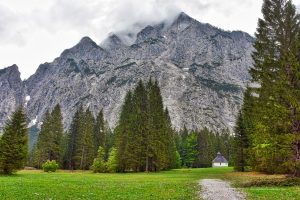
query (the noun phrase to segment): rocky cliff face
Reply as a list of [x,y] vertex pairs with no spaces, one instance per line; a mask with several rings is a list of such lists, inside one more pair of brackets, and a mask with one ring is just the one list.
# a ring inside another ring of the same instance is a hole
[[24,94],[24,89],[22,81],[20,77],[20,73],[17,66],[16,65],[12,65],[12,66],[0,70],[0,131],[8,118],[12,113],[19,105],[23,104],[25,99]]
[[[75,46],[65,51],[51,63],[47,63],[40,65],[36,73],[23,83],[19,81],[14,87],[0,85],[1,96],[7,103],[0,101],[0,124],[2,124],[7,115],[14,107],[15,102],[23,102],[15,97],[21,96],[24,100],[25,96],[31,97],[26,106],[29,118],[35,123],[42,121],[43,115],[47,109],[51,109],[58,103],[62,106],[65,128],[69,126],[72,117],[79,105],[92,108],[95,115],[102,107],[106,118],[112,127],[116,125],[120,109],[126,92],[133,87],[140,79],[147,80],[151,77],[157,79],[161,87],[165,105],[169,108],[173,124],[177,129],[186,124],[188,128],[201,128],[206,126],[213,130],[219,130],[227,128],[232,129],[234,124],[237,113],[241,105],[244,91],[246,84],[249,79],[248,69],[252,64],[251,56],[253,40],[247,33],[239,32],[226,32],[210,25],[201,23],[191,18],[182,12],[172,23],[162,23],[146,27],[137,34],[135,42],[130,45],[124,43],[117,34],[113,34],[99,45],[86,36]],[[23,90],[26,94],[22,96],[20,91],[24,84],[27,87]],[[1,74],[5,73],[1,69],[0,74],[0,81],[5,80]]]

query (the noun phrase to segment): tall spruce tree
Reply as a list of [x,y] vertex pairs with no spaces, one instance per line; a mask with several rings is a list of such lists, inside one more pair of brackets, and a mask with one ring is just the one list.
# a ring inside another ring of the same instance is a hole
[[100,146],[103,147],[105,146],[106,140],[105,124],[103,112],[103,109],[101,109],[97,116],[95,125],[94,136],[94,141],[95,155],[97,155],[98,150]]
[[65,163],[64,165],[66,169],[75,169],[75,161],[76,149],[76,145],[79,135],[79,128],[81,121],[83,118],[84,111],[82,106],[80,106],[80,107],[76,112],[73,117],[69,132],[68,131],[67,140],[67,148],[65,156]]
[[28,151],[28,130],[26,124],[26,117],[22,107],[20,107],[12,114],[11,118],[6,123],[4,128],[4,132],[0,139],[0,172],[6,174],[10,174],[17,170],[22,169],[26,163]]
[[48,111],[45,114],[42,126],[41,125],[41,130],[38,139],[36,149],[34,155],[35,156],[34,161],[36,167],[41,167],[42,164],[48,160],[56,160],[62,167],[63,163],[63,138],[64,134],[61,110],[59,105],[56,105],[50,115]]
[[93,138],[94,134],[94,119],[92,114],[90,110],[88,108],[81,116],[78,128],[78,134],[76,138],[75,145],[75,153],[73,157],[75,162],[74,168],[84,170],[89,169],[93,162],[94,156],[94,142]]
[[300,117],[298,113],[300,96],[297,88],[299,88],[299,49],[297,45],[299,34],[299,16],[296,12],[296,9],[292,2],[287,0],[265,0],[262,9],[263,19],[259,19],[256,37],[256,41],[254,46],[256,51],[253,54],[254,66],[251,70],[251,74],[254,82],[258,83],[260,87],[251,89],[258,95],[255,106],[256,110],[255,122],[255,126],[251,142],[251,149],[253,157],[252,162],[253,167],[257,170],[272,173],[282,173],[291,172],[300,177],[300,157],[299,153],[300,147],[299,141],[300,125]]
[[116,129],[116,140],[117,156],[119,171],[133,170],[134,171],[157,171],[174,167],[176,163],[176,152],[173,131],[170,124],[168,111],[165,112],[159,87],[157,82],[152,83],[151,79],[146,86],[140,80],[133,93],[129,92],[126,96],[122,109],[119,123]]
[[117,171],[124,172],[127,168],[128,170],[128,159],[127,159],[130,155],[130,149],[129,149],[127,144],[130,139],[131,139],[132,135],[132,116],[133,110],[132,93],[130,90],[126,95],[124,103],[122,107],[118,125],[117,126],[115,130],[116,137],[115,141],[115,145],[117,148],[117,155],[116,155],[118,162],[118,167]]

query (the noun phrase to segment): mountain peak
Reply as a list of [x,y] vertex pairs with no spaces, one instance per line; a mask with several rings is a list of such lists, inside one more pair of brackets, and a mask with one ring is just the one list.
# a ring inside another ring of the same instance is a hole
[[0,70],[0,75],[5,73],[6,74],[10,73],[8,74],[13,74],[14,76],[14,74],[18,75],[16,74],[20,75],[20,73],[17,65],[15,64],[11,65],[13,66],[9,66],[5,68]]
[[76,46],[80,45],[81,46],[89,46],[98,47],[98,46],[92,39],[87,36],[85,36],[85,38],[84,36]]
[[111,49],[115,49],[120,47],[124,45],[123,41],[121,40],[119,36],[113,33],[111,33],[108,38],[104,40],[101,44],[101,46],[105,47],[103,48]]
[[87,37],[83,37],[76,45],[69,49],[64,50],[61,55],[63,58],[68,57],[75,57],[73,56],[80,58],[84,57],[89,56],[90,52],[97,50],[95,51],[101,50],[101,47],[100,47],[90,38],[86,36]]
[[194,20],[194,19],[185,13],[184,12],[180,12],[182,13],[179,13],[177,17],[176,17],[174,22],[190,22]]

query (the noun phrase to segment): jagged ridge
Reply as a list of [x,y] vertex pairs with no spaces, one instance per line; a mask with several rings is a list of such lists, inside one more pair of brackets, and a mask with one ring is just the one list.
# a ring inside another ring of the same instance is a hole
[[[246,33],[238,31],[232,32],[226,32],[210,25],[201,23],[182,12],[171,24],[163,23],[147,26],[137,34],[136,41],[130,45],[126,45],[117,34],[112,34],[102,43],[98,45],[88,37],[84,37],[77,45],[65,51],[51,63],[42,64],[34,75],[21,84],[25,85],[23,93],[31,97],[26,107],[30,120],[36,119],[40,122],[46,110],[53,108],[58,102],[62,106],[65,128],[69,126],[72,116],[80,104],[91,109],[96,113],[102,108],[107,119],[112,127],[116,125],[119,112],[125,93],[135,85],[139,79],[147,80],[151,77],[159,80],[165,105],[169,108],[173,124],[177,129],[186,124],[188,128],[201,128],[205,126],[216,131],[227,128],[232,130],[236,115],[241,105],[245,86],[249,78],[248,70],[252,63],[251,57],[253,38]],[[0,90],[10,90],[1,86]],[[14,106],[10,106],[8,110],[12,110]],[[1,116],[2,124],[5,117]],[[0,101],[0,108],[4,105]]]

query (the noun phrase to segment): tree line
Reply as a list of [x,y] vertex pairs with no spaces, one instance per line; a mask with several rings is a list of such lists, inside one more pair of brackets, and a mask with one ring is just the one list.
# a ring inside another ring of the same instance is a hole
[[36,144],[28,155],[28,129],[26,125],[26,117],[21,106],[7,123],[0,141],[0,171],[5,173],[20,169],[25,165],[40,168],[48,161],[56,161],[60,168],[72,170],[86,170],[91,169],[95,172],[124,172],[129,171],[140,172],[145,171],[150,172],[185,167],[210,167],[217,152],[221,151],[230,161],[232,151],[231,147],[232,139],[228,131],[218,135],[206,129],[199,131],[188,131],[186,127],[178,132],[172,126],[168,109],[164,107],[160,89],[157,81],[149,80],[146,84],[140,80],[134,89],[127,92],[116,128],[113,132],[104,118],[102,109],[95,118],[89,108],[84,109],[81,105],[73,116],[71,124],[68,130],[64,131],[63,120],[60,106],[56,105],[52,110],[45,113]]
[[204,168],[212,166],[212,160],[217,156],[217,152],[221,152],[224,157],[229,161],[229,165],[233,165],[233,138],[228,130],[224,130],[220,133],[214,133],[206,128],[199,131],[197,130],[188,131],[184,125],[184,128],[177,134],[175,138],[176,144],[177,149],[179,153],[181,161],[180,166],[185,167]]
[[250,72],[254,84],[250,84],[244,96],[244,103],[236,123],[235,138],[235,165],[237,170],[242,171],[249,169],[269,173],[288,173],[300,177],[300,80],[300,19],[295,6],[290,0],[264,0],[262,10],[263,18],[259,19],[257,31],[255,35],[256,39],[254,46],[255,50],[253,54],[254,65]]

